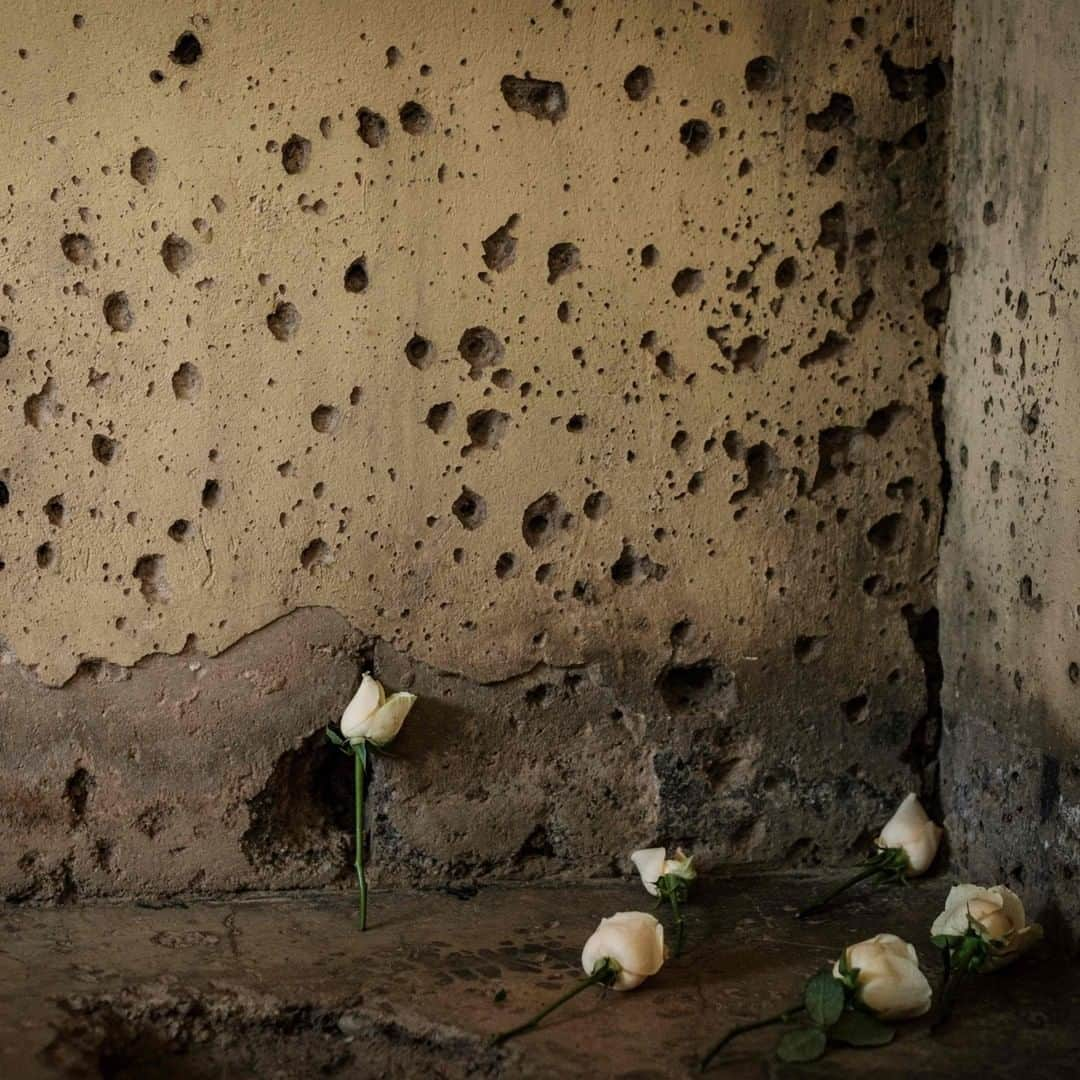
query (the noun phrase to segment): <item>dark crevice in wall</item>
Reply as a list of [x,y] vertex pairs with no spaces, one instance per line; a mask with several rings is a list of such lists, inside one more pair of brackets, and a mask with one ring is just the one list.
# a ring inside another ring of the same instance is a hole
[[942,690],[944,679],[944,669],[940,651],[940,615],[936,606],[921,612],[909,604],[901,608],[912,644],[923,665],[926,692],[926,707],[923,715],[913,728],[909,743],[901,758],[919,774],[922,788],[920,795],[929,812],[940,818],[941,807],[939,756],[942,732]]

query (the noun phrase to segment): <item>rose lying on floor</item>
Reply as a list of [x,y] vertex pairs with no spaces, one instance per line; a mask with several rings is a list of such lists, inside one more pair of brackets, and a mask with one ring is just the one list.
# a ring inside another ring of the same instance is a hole
[[940,1011],[934,1026],[938,1027],[948,1019],[962,980],[965,976],[992,972],[1008,965],[1042,939],[1042,929],[1038,924],[1028,923],[1022,900],[1006,886],[983,887],[972,884],[960,884],[952,887],[946,899],[945,908],[931,926],[932,942],[941,952],[946,974]]
[[820,910],[842,892],[861,881],[870,879],[880,884],[899,882],[922,875],[930,868],[936,856],[944,830],[930,819],[915,794],[909,792],[875,841],[876,852],[862,864],[858,872],[822,898],[800,909],[796,916],[800,918]]
[[603,920],[586,942],[582,954],[582,966],[588,976],[528,1021],[494,1037],[492,1041],[497,1045],[537,1027],[543,1019],[567,1001],[591,986],[600,985],[622,991],[635,989],[662,968],[665,958],[663,925],[653,916],[642,912],[620,912]]
[[690,883],[698,876],[692,865],[693,856],[687,856],[681,849],[677,849],[673,857],[668,859],[665,847],[638,849],[631,854],[631,860],[638,870],[644,887],[650,895],[668,901],[672,909],[675,937],[673,955],[681,955],[684,932],[684,921],[680,907],[686,901]]
[[358,689],[344,710],[340,723],[341,735],[328,726],[326,733],[329,740],[343,752],[353,757],[354,766],[355,822],[355,865],[358,881],[360,930],[367,930],[367,886],[363,855],[364,801],[369,744],[378,750],[396,738],[417,697],[409,692],[397,692],[388,697],[381,683],[365,672]]
[[932,992],[913,947],[893,934],[881,934],[846,948],[830,972],[821,972],[811,977],[806,985],[802,1002],[770,1017],[733,1027],[709,1050],[700,1063],[702,1070],[736,1036],[759,1028],[801,1020],[810,1021],[790,1027],[777,1044],[777,1057],[788,1062],[810,1062],[822,1056],[830,1042],[856,1047],[881,1046],[891,1041],[895,1032],[888,1022],[914,1018],[925,1014],[931,1006]]

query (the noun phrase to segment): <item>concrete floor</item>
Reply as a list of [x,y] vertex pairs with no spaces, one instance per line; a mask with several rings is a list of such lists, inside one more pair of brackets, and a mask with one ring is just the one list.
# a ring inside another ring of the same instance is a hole
[[[643,1078],[690,1075],[699,1053],[729,1025],[777,1010],[795,998],[806,976],[833,959],[844,944],[887,929],[911,940],[936,978],[927,928],[948,886],[942,879],[892,893],[866,893],[803,925],[791,917],[797,900],[821,885],[821,878],[788,876],[741,877],[701,884],[688,911],[687,950],[641,990],[628,994],[587,992],[552,1017],[542,1028],[496,1051],[486,1037],[525,1018],[576,979],[581,944],[603,914],[647,906],[645,893],[628,881],[570,888],[500,887],[478,891],[375,894],[371,930],[357,931],[351,895],[338,893],[256,896],[158,906],[102,903],[56,908],[6,907],[0,949],[0,1076],[17,1080],[56,1076],[136,1078],[471,1077],[609,1076]],[[1080,976],[1047,951],[971,986],[948,1028],[931,1039],[924,1020],[904,1025],[892,1046],[873,1051],[833,1050],[817,1066],[782,1066],[772,1058],[776,1029],[746,1036],[715,1062],[712,1074],[733,1077],[910,1077],[1075,1077],[1080,1038]]]

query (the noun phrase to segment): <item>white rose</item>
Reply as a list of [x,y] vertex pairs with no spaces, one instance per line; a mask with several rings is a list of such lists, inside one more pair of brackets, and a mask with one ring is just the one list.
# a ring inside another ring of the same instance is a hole
[[[879,934],[872,938],[848,947],[845,953],[848,968],[855,970],[858,995],[864,1005],[882,1020],[898,1020],[914,1018],[926,1014],[931,1007],[932,992],[929,984],[919,966],[917,953],[913,946],[893,934]],[[833,973],[838,979],[841,975],[840,964],[838,960],[834,965]]]
[[914,793],[907,795],[875,841],[879,848],[903,849],[908,861],[907,876],[914,877],[925,873],[933,862],[939,847],[943,829],[930,820]]
[[648,977],[658,973],[665,960],[663,925],[651,914],[631,911],[617,913],[603,920],[586,942],[582,954],[582,965],[587,975],[591,975],[599,964],[606,959],[613,961],[618,969],[613,986],[615,990],[629,990],[637,987]]
[[653,896],[658,896],[657,883],[661,877],[670,875],[688,882],[696,879],[696,872],[692,865],[693,856],[687,856],[681,849],[677,849],[672,858],[668,860],[665,848],[639,849],[631,854],[631,860],[639,872],[643,885],[648,893]]
[[964,936],[973,926],[991,947],[991,957],[981,970],[993,970],[1010,962],[1041,939],[1042,931],[1038,924],[1028,924],[1022,902],[1018,896],[1005,886],[982,887],[971,884],[954,885],[947,896],[944,910],[935,920],[931,928],[931,935]]
[[381,683],[369,674],[365,674],[356,693],[345,709],[340,722],[342,735],[352,743],[368,740],[379,747],[391,742],[399,732],[406,717],[416,700],[416,696],[406,692],[398,692],[387,697]]

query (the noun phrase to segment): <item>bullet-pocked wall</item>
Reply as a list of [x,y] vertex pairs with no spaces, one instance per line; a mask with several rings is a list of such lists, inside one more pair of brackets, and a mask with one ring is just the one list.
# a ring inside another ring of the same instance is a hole
[[1004,881],[1022,893],[1035,913],[1063,937],[1080,917],[1080,888],[1075,878],[1080,852],[1080,449],[1074,420],[1080,400],[1076,347],[1080,332],[1075,136],[1080,110],[1067,88],[1080,76],[1080,39],[1075,4],[1042,0],[967,0],[957,5],[951,214],[956,232],[956,267],[947,351],[949,454],[955,479],[942,557],[943,655],[948,675],[945,694],[946,748],[943,792],[955,855],[974,878]]
[[932,796],[940,711],[935,576],[941,510],[939,337],[950,290],[943,183],[950,76],[947,5],[939,2],[526,3],[285,2],[136,4],[88,0],[77,7],[23,0],[9,14],[0,88],[7,171],[0,201],[0,585],[0,713],[0,880],[11,897],[308,885],[348,879],[350,769],[323,739],[366,667],[421,696],[394,755],[375,764],[371,846],[382,882],[612,872],[643,842],[686,843],[714,863],[830,860],[859,851],[896,796],[913,786]]

